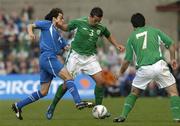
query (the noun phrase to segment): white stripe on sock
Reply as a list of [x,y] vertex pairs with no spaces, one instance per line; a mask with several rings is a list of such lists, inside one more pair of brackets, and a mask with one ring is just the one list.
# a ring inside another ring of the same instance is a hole
[[40,100],[40,98],[39,91],[37,91],[37,94]]
[[74,87],[73,87],[69,89],[69,91],[70,93],[74,91]]
[[31,95],[28,97],[33,101],[35,101],[34,97]]

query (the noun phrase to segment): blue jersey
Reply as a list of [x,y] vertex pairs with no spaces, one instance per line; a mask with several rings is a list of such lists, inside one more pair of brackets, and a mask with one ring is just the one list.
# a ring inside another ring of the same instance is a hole
[[67,43],[63,37],[61,35],[61,31],[56,28],[52,23],[51,21],[45,20],[35,21],[36,29],[41,29],[40,42],[40,50],[41,52],[39,60],[40,70],[40,78],[41,84],[45,82],[48,82],[52,80],[54,76],[55,77],[58,76],[58,75],[60,71],[63,67],[64,65],[57,59],[57,55],[67,44]]
[[53,54],[57,54],[61,51],[60,50],[64,48],[67,44],[66,40],[61,36],[61,31],[54,26],[51,21],[45,20],[40,20],[35,22],[36,28],[41,30],[40,41],[40,49],[42,54],[45,51],[49,51],[55,53]]

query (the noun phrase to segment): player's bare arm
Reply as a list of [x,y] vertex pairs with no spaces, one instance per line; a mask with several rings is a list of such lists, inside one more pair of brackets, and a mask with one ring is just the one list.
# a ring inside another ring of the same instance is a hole
[[124,60],[120,69],[119,76],[123,75],[124,73],[127,69],[130,63],[129,61],[125,60]]
[[124,47],[122,44],[118,44],[114,36],[112,35],[111,35],[107,38],[109,41],[110,42],[121,52],[124,52],[125,48]]
[[35,35],[33,31],[36,26],[35,24],[29,24],[28,27],[28,33],[31,40],[35,40]]
[[175,44],[172,44],[169,49],[170,53],[171,65],[174,71],[177,67],[177,62],[175,56]]

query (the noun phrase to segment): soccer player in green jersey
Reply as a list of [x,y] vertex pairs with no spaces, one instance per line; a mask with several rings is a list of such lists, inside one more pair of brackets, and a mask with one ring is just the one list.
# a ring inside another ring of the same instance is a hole
[[[80,70],[89,75],[96,81],[95,92],[94,90],[95,96],[95,104],[97,105],[102,104],[102,102],[104,94],[104,87],[103,87],[106,83],[104,79],[102,77],[102,69],[98,61],[97,60],[96,52],[97,52],[96,48],[96,43],[99,37],[101,36],[105,36],[108,40],[110,42],[121,52],[123,52],[125,47],[120,44],[118,44],[116,40],[110,32],[104,25],[100,23],[102,19],[103,15],[103,11],[100,7],[96,7],[91,10],[90,14],[91,15],[87,17],[83,17],[78,19],[72,20],[67,24],[62,25],[61,29],[65,31],[68,31],[75,30],[75,34],[74,39],[71,44],[71,50],[70,54],[67,59],[67,63],[66,65],[69,72],[75,77],[76,73],[80,71]],[[52,118],[55,107],[58,102],[62,97],[66,91],[66,88],[61,85],[60,85],[56,93],[52,103],[49,108],[47,113],[49,113],[46,115],[52,115],[47,117],[48,119]],[[106,116],[110,116],[109,114]]]
[[160,88],[165,88],[168,93],[170,97],[171,110],[173,115],[173,120],[179,122],[180,120],[180,99],[177,91],[176,84],[175,80],[168,67],[161,52],[160,45],[161,42],[164,43],[165,47],[169,50],[170,54],[171,61],[171,65],[173,69],[176,69],[177,65],[175,57],[175,51],[173,41],[164,33],[157,29],[151,27],[145,26],[145,19],[143,15],[139,13],[137,13],[131,16],[131,22],[134,28],[134,30],[131,34],[127,42],[126,49],[126,54],[120,70],[120,75],[121,75],[125,72],[133,58],[133,52],[134,52],[136,56],[137,70],[136,75],[133,81],[132,86],[131,92],[127,97],[125,101],[121,115],[113,120],[115,122],[124,122],[126,119],[129,113],[132,109],[136,101],[142,90],[143,90],[147,87],[148,83],[152,80],[156,81],[156,82]]

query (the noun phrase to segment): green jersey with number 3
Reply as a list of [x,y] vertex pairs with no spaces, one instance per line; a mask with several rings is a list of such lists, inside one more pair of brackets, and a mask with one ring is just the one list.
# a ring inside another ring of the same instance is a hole
[[128,39],[126,46],[126,51],[125,60],[130,61],[130,63],[133,59],[133,52],[134,52],[136,56],[136,61],[138,69],[141,66],[151,65],[162,59],[164,59],[160,46],[161,42],[163,42],[166,48],[169,48],[172,43],[173,42],[171,38],[170,38],[164,33],[158,29],[152,28],[153,27],[144,26],[146,27],[141,27],[137,28],[133,31]]
[[87,55],[87,56],[91,55],[96,54],[96,43],[98,40],[99,36],[103,36],[104,35],[107,39],[110,35],[110,34],[109,30],[106,27],[101,24],[100,23],[95,26],[90,25],[88,19],[88,17],[84,17],[77,19],[73,20],[68,23],[68,31],[75,30],[75,34],[74,39],[71,44],[71,48],[77,52],[78,53],[82,55]]

